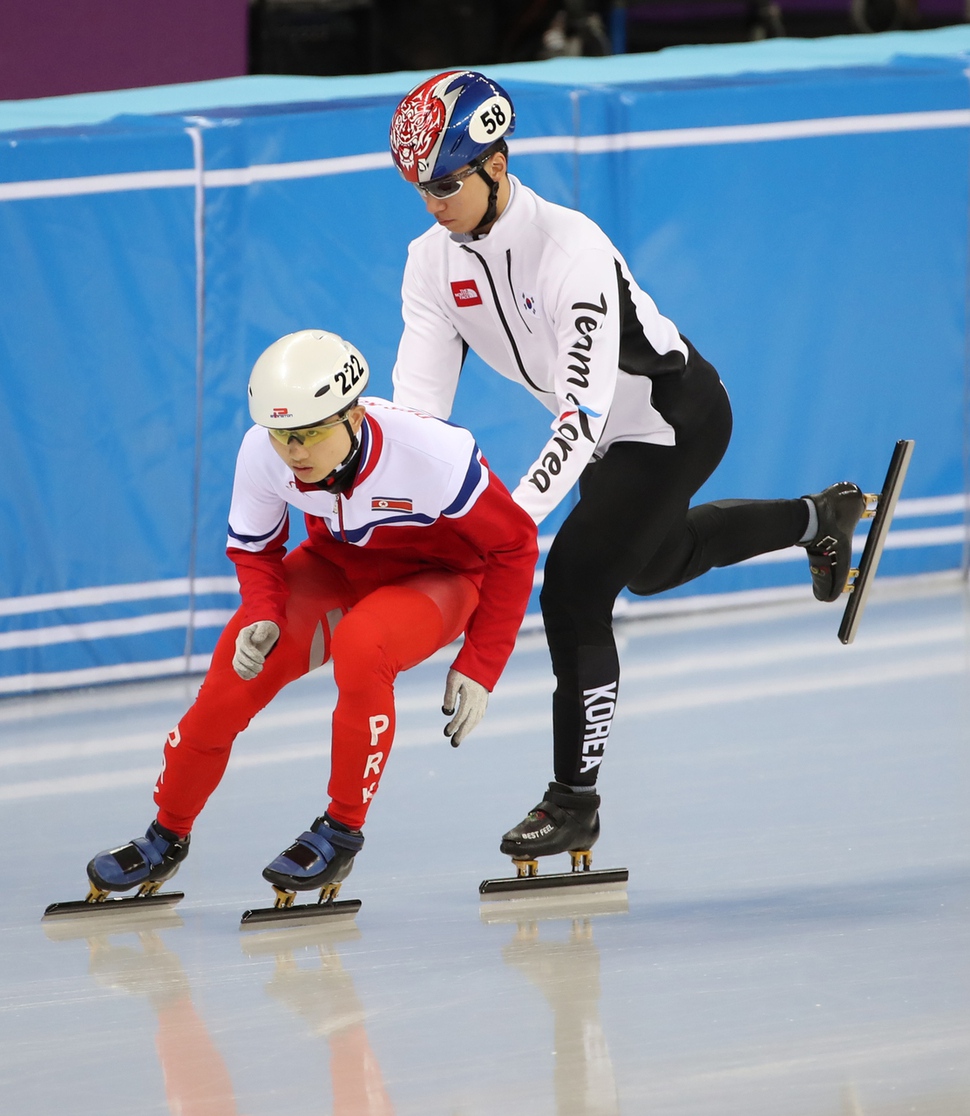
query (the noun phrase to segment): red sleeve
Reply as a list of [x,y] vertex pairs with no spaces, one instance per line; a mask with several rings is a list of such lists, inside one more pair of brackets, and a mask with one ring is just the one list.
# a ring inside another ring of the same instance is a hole
[[494,474],[490,474],[490,483],[468,513],[453,521],[455,531],[474,546],[485,558],[485,571],[480,590],[479,603],[466,628],[464,644],[453,664],[454,668],[492,691],[514,647],[515,640],[532,591],[535,565],[538,555],[536,524],[528,514],[513,501],[507,489]]
[[285,527],[282,535],[273,540],[274,544],[265,551],[253,552],[233,547],[227,548],[227,555],[234,564],[242,598],[243,617],[246,624],[262,620],[272,620],[282,629],[285,623],[286,605],[289,592],[282,565],[286,549],[284,543],[288,533]]

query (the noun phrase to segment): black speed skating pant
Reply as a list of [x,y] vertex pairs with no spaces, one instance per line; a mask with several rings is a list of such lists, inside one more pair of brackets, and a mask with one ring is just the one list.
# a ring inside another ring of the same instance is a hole
[[678,432],[675,447],[620,441],[585,469],[580,480],[580,499],[555,537],[545,565],[541,607],[557,685],[553,700],[554,766],[556,780],[574,786],[594,785],[612,724],[619,682],[619,663],[612,630],[612,611],[617,594],[625,587],[640,595],[652,595],[685,583],[714,567],[728,566],[755,555],[791,546],[803,536],[808,524],[808,510],[803,500],[725,500],[688,507],[691,497],[711,475],[728,446],[733,422],[727,393],[719,385],[707,415]]

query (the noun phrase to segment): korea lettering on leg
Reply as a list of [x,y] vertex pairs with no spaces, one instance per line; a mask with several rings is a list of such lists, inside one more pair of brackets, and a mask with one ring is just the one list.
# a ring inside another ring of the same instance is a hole
[[583,765],[580,772],[585,773],[602,764],[604,749],[610,733],[617,695],[617,683],[613,682],[604,686],[583,690],[585,713],[585,727],[583,745]]

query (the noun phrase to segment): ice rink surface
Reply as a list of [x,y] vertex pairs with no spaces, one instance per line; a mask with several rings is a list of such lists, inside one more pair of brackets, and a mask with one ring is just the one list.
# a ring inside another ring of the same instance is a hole
[[550,774],[550,672],[542,638],[524,637],[477,733],[456,751],[440,735],[445,658],[422,665],[399,680],[399,734],[346,895],[364,901],[355,925],[240,933],[239,914],[273,898],[259,871],[325,807],[328,720],[335,689],[326,668],[289,687],[240,739],[226,778],[197,825],[191,855],[175,881],[187,897],[174,912],[134,929],[108,915],[81,922],[40,923],[47,902],[83,898],[89,856],[142,832],[153,815],[151,794],[163,740],[195,693],[199,679],[115,687],[0,702],[2,912],[1,1110],[19,1116],[350,1114],[750,1116],[954,1116],[970,1112],[970,695],[970,612],[964,592],[952,581],[873,597],[855,646],[838,645],[838,608],[811,603],[627,623],[621,629],[621,704],[601,781],[603,828],[593,867],[629,867],[628,898],[556,911],[535,902],[482,912],[478,882],[509,872],[497,838],[538,801]]

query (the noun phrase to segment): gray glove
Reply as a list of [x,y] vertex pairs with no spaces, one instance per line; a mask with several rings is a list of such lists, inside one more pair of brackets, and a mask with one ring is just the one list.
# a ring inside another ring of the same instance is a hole
[[280,630],[276,622],[265,620],[253,623],[241,629],[236,638],[235,650],[232,665],[237,674],[244,680],[251,680],[261,671],[267,656],[279,638]]
[[472,731],[478,725],[485,713],[488,699],[488,689],[452,668],[448,673],[442,708],[443,713],[453,718],[444,728],[444,734],[451,738],[452,747],[457,747]]

